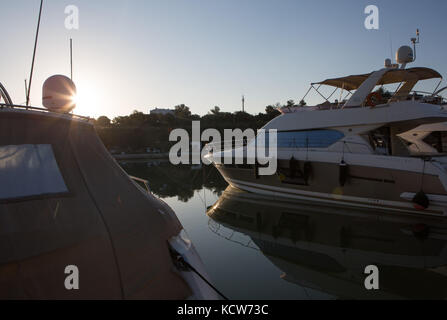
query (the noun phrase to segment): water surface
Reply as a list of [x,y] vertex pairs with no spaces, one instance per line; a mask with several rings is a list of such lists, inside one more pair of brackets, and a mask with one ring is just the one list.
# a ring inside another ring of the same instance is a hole
[[[263,196],[245,192],[229,187],[213,167],[187,166],[172,166],[166,160],[135,163],[122,163],[123,168],[130,174],[149,180],[152,192],[164,200],[174,209],[201,257],[214,284],[231,299],[333,299],[380,298],[390,299],[413,298],[445,298],[447,294],[447,229],[443,219],[398,215],[387,212],[322,206],[316,203],[300,202]],[[379,290],[366,290],[365,285],[365,269],[370,264],[379,268]]]

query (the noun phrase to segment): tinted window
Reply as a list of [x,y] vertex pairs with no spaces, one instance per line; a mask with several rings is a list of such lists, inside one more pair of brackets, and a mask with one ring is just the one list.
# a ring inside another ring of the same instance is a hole
[[[339,140],[344,137],[344,134],[338,131],[334,130],[310,130],[308,131],[299,131],[277,132],[277,146],[280,148],[326,148]],[[268,146],[268,134],[266,134],[266,146]]]

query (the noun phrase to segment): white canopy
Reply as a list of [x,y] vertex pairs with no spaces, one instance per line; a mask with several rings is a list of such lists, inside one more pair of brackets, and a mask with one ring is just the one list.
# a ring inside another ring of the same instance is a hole
[[[438,78],[442,78],[441,74],[434,70],[429,68],[421,67],[414,67],[416,68],[402,69],[389,69],[378,82],[377,85],[382,85],[387,84],[404,82],[409,81],[415,81],[431,79]],[[313,83],[311,84],[322,84],[340,88],[344,88],[346,90],[354,90],[358,88],[372,73],[367,73],[369,74],[353,75],[339,78],[327,79],[321,82]]]

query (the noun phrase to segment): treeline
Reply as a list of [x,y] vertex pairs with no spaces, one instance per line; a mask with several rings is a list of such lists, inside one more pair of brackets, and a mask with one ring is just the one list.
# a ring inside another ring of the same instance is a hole
[[[107,148],[111,149],[115,149],[126,152],[142,152],[146,147],[156,148],[163,152],[168,151],[172,143],[169,143],[169,134],[173,129],[180,128],[187,130],[191,130],[191,121],[200,121],[201,129],[214,128],[219,130],[222,134],[224,129],[230,129],[239,128],[243,130],[248,128],[259,129],[281,113],[276,108],[282,106],[278,104],[266,106],[264,113],[259,113],[255,115],[240,111],[231,113],[227,112],[221,112],[220,108],[216,106],[203,116],[192,114],[189,107],[183,104],[175,107],[174,114],[146,114],[136,111],[127,116],[120,116],[111,120],[107,116],[102,116],[95,120],[95,124],[97,131]],[[295,105],[294,100],[289,100],[286,106],[291,106]],[[301,101],[300,105],[304,105]]]
[[199,168],[193,168],[187,165],[181,165],[173,166],[166,159],[166,162],[154,165],[149,165],[145,162],[141,163],[130,162],[121,164],[128,174],[149,180],[149,187],[151,192],[162,198],[171,197],[176,197],[181,201],[186,202],[193,197],[195,192],[201,190],[205,187],[214,193],[220,196],[228,184],[213,166],[203,166]]

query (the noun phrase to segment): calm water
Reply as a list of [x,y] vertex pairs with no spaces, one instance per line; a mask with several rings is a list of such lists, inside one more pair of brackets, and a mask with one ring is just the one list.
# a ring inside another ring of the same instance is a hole
[[[164,200],[174,209],[201,257],[214,284],[231,299],[329,299],[364,298],[445,298],[447,294],[447,228],[443,220],[432,218],[411,217],[382,212],[330,207],[256,195],[230,188],[213,167],[172,166],[168,162],[154,161],[137,163],[122,163],[123,168],[130,174],[149,180],[152,192]],[[379,290],[366,290],[364,283],[367,276],[364,272],[367,265],[376,265],[379,270]]]

